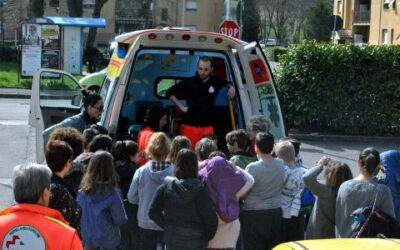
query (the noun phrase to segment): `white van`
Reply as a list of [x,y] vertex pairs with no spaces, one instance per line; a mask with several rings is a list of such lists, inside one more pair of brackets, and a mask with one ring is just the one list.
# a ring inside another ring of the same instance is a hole
[[[214,126],[221,145],[224,145],[225,134],[233,129],[244,128],[252,115],[262,114],[270,121],[270,131],[276,139],[285,136],[285,130],[280,107],[270,67],[259,45],[255,42],[249,43],[218,33],[172,29],[158,30],[154,29],[137,31],[118,36],[114,39],[118,45],[114,52],[107,69],[107,75],[104,80],[100,93],[104,100],[104,110],[100,123],[109,130],[112,137],[117,140],[131,138],[141,127],[146,109],[152,106],[163,106],[169,110],[169,125],[171,135],[179,134],[179,114],[172,103],[165,95],[167,89],[178,82],[195,74],[198,59],[202,56],[212,57],[214,72],[217,76],[232,83],[236,90],[236,96],[230,105],[224,93],[217,97],[216,104],[220,114]],[[66,72],[48,69],[40,69],[33,77],[31,104],[29,118],[30,125],[36,128],[37,162],[43,161],[43,140],[41,134],[44,129],[68,117],[80,112],[80,87],[77,80],[73,76]]]

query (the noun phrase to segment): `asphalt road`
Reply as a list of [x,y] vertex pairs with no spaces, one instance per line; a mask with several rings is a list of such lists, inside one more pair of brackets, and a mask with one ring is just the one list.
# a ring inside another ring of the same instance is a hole
[[[35,158],[35,131],[28,125],[29,99],[4,99],[0,98],[0,170],[0,209],[4,208],[13,203],[12,188],[12,184],[11,180],[13,167],[19,164],[27,162],[33,162]],[[303,140],[300,153],[305,166],[313,166],[318,159],[324,155],[334,159],[346,162],[352,169],[354,175],[358,174],[357,162],[359,151],[368,146],[375,146],[380,152],[390,149],[399,149],[399,143],[372,140],[371,142],[365,141],[350,140],[342,141],[320,141]]]

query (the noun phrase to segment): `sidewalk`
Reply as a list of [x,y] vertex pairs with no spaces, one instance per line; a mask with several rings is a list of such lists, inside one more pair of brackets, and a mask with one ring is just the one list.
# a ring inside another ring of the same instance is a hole
[[31,89],[22,89],[4,88],[0,88],[0,98],[14,98],[29,99],[31,95]]

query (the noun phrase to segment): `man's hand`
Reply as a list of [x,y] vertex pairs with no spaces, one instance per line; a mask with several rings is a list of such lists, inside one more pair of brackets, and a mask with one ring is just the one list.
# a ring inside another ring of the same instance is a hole
[[184,113],[186,113],[188,111],[188,107],[182,104],[176,97],[177,96],[172,95],[169,99]]
[[233,99],[235,97],[236,93],[235,88],[232,86],[230,86],[228,92],[228,94],[227,94],[230,99]]

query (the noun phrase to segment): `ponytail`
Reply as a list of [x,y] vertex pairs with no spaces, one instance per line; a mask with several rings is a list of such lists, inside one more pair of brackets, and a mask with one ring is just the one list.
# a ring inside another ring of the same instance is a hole
[[370,147],[365,149],[360,153],[359,158],[360,162],[361,160],[361,168],[365,170],[368,174],[372,176],[376,171],[380,162],[380,157],[379,152],[374,148]]

